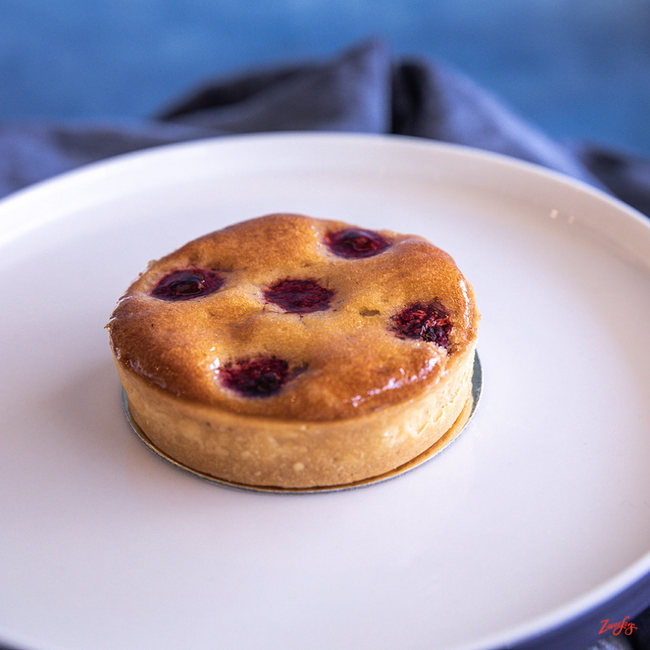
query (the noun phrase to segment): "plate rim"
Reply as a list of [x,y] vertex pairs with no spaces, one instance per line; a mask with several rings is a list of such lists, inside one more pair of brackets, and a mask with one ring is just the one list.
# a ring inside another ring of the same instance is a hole
[[[566,189],[588,195],[624,213],[629,219],[647,228],[648,217],[606,190],[537,163],[515,157],[502,153],[467,145],[398,134],[355,133],[351,132],[287,131],[281,132],[218,135],[194,140],[163,144],[120,154],[79,166],[38,181],[0,198],[0,246],[28,229],[19,227],[4,233],[3,223],[13,212],[24,210],[23,204],[35,201],[43,201],[49,193],[55,195],[70,186],[106,180],[117,175],[123,176],[129,168],[140,168],[152,159],[161,161],[186,156],[194,157],[213,148],[273,146],[295,144],[302,146],[334,146],[341,142],[349,146],[410,147],[415,151],[433,152],[438,155],[458,157],[500,167],[558,184]],[[34,227],[39,227],[56,216],[33,220]],[[94,199],[89,203],[96,204],[98,200]]]

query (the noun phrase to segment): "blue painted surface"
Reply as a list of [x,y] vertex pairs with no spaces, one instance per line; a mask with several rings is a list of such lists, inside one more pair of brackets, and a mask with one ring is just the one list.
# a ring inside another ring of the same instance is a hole
[[327,56],[370,36],[384,37],[396,56],[411,55],[442,60],[465,72],[554,137],[573,140],[588,140],[650,155],[650,0],[273,0],[0,0],[0,118],[88,119],[144,117],[205,79],[231,75],[248,68]]

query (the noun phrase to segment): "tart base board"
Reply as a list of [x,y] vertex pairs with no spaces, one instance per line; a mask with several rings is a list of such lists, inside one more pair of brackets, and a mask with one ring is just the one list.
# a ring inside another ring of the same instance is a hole
[[273,493],[288,493],[292,494],[307,493],[333,492],[367,486],[395,478],[427,462],[450,444],[468,425],[476,411],[482,391],[483,381],[482,369],[478,354],[475,354],[472,378],[472,387],[470,396],[459,416],[450,429],[435,443],[425,451],[408,462],[395,469],[377,476],[346,484],[331,486],[303,488],[285,488],[269,486],[258,486],[242,484],[224,480],[195,470],[173,459],[153,444],[132,417],[130,411],[126,393],[122,391],[123,403],[126,416],[131,427],[144,444],[157,455],[179,468],[207,481],[232,488],[250,491]]

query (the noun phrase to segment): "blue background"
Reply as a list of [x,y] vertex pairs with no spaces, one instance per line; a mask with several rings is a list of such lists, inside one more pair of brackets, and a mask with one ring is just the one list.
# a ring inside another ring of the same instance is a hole
[[246,69],[329,56],[370,36],[384,37],[395,57],[410,56],[438,59],[461,70],[553,137],[575,141],[590,141],[650,156],[650,0],[229,0],[0,0],[0,119],[127,119],[147,116],[207,79],[230,76]]

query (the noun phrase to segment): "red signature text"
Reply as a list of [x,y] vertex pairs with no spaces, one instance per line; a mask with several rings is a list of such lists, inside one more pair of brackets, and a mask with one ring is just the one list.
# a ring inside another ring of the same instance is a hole
[[633,631],[637,629],[637,627],[633,622],[629,621],[630,616],[626,616],[622,621],[614,623],[610,623],[609,619],[601,620],[602,626],[598,634],[601,634],[610,632],[614,635],[617,636],[624,632],[627,635],[631,635]]

